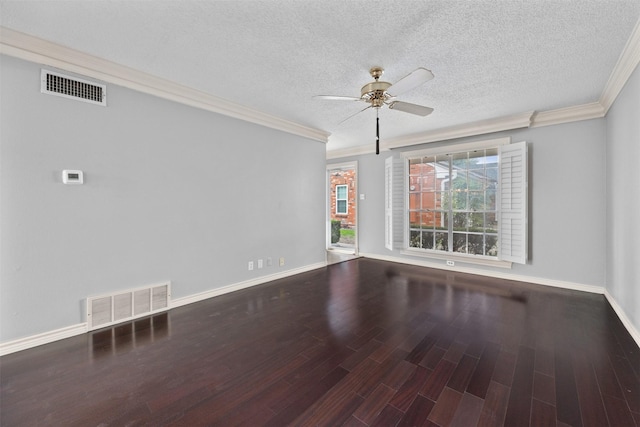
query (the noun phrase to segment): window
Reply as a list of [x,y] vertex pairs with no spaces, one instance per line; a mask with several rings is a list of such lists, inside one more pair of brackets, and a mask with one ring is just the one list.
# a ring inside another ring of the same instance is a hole
[[[462,256],[469,258],[526,263],[526,211],[526,142],[510,144],[508,138],[497,140],[403,153],[404,195],[403,215],[393,211],[393,222],[404,220],[404,248],[408,253],[439,257]],[[393,195],[397,197],[399,192],[394,191]]]
[[348,214],[348,185],[336,185],[336,214]]
[[413,158],[408,159],[409,169],[409,247],[416,248],[496,257],[498,253],[498,231],[496,197],[498,178],[498,148],[493,148]]

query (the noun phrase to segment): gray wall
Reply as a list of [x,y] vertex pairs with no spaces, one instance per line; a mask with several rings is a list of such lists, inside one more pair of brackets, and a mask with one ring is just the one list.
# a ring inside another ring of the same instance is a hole
[[[0,341],[4,342],[84,322],[84,301],[85,297],[172,280],[173,298],[180,298],[246,280],[325,262],[325,144],[171,102],[108,84],[108,108],[39,93],[40,66],[3,55],[1,59],[0,209]],[[84,186],[62,185],[62,169],[81,169],[86,173]],[[275,265],[250,272],[247,268],[248,261],[272,256]],[[285,267],[278,267],[277,258],[285,257]]]
[[607,148],[606,152],[607,186],[607,217],[606,224],[607,234],[606,245],[607,263],[606,286],[608,291],[625,312],[637,331],[640,331],[640,167],[640,68],[637,67],[609,111],[607,118]]
[[[527,265],[514,264],[511,270],[473,265],[465,266],[478,270],[486,270],[552,281],[556,280],[575,284],[605,287],[605,184],[604,167],[606,127],[605,119],[592,120],[545,127],[511,131],[446,142],[448,144],[510,136],[513,142],[528,141],[529,165],[529,261]],[[423,258],[402,255],[398,250],[390,251],[384,247],[384,159],[391,155],[399,156],[396,150],[378,155],[365,155],[352,158],[358,160],[359,174],[359,192],[367,194],[365,200],[361,200],[359,206],[359,252],[421,261]],[[445,265],[445,260],[429,259],[434,263]],[[430,144],[408,148],[412,150],[435,145]],[[330,162],[341,162],[347,159],[335,159]],[[456,260],[457,265],[466,265]]]

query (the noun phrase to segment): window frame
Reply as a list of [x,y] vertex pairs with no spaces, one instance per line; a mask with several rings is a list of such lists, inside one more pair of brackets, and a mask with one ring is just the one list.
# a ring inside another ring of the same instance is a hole
[[[404,166],[404,181],[403,194],[404,206],[402,210],[403,234],[403,241],[400,253],[406,255],[447,260],[486,265],[496,267],[511,268],[513,259],[503,259],[508,257],[503,257],[502,249],[499,245],[498,256],[477,255],[454,252],[449,252],[409,247],[410,228],[409,217],[410,178],[408,169],[409,159],[414,158],[473,151],[477,150],[498,148],[499,153],[503,146],[511,145],[511,137],[493,139],[452,145],[444,145],[417,150],[402,152],[401,156]],[[498,242],[502,241],[500,235],[502,227],[500,191],[498,191],[496,197],[496,207],[498,222]],[[501,169],[502,158],[499,154],[498,168]],[[526,262],[526,246],[525,248],[524,264]],[[526,222],[526,205],[525,207],[525,224]],[[526,193],[526,181],[525,183],[525,195]],[[497,190],[500,190],[501,182]]]

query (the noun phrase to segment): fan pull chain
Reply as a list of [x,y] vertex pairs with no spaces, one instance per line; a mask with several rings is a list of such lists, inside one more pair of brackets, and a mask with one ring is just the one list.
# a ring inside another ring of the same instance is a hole
[[376,155],[379,155],[379,120],[378,113],[379,109],[377,107],[376,110]]

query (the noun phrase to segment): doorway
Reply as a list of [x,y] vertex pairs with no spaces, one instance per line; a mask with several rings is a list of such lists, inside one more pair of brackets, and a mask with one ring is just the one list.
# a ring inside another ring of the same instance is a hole
[[357,162],[348,162],[350,163],[332,164],[327,166],[328,205],[327,214],[327,248],[330,252],[356,255],[358,246],[358,233],[357,229],[358,207],[357,174]]

